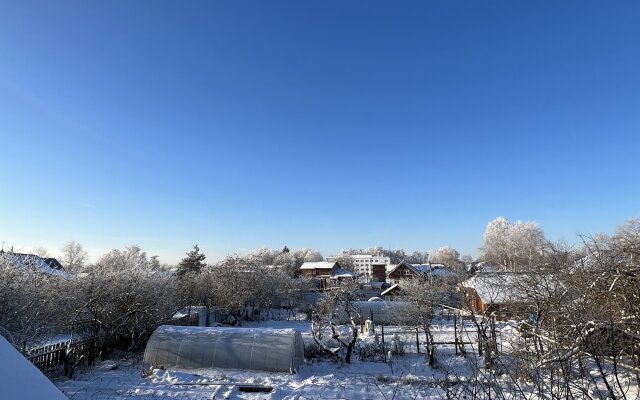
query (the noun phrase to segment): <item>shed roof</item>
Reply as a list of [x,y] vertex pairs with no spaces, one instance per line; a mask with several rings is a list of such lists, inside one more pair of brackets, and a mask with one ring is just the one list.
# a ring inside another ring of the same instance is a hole
[[318,261],[320,262],[306,262],[299,268],[303,270],[322,269],[331,269],[335,266],[340,264],[336,262]]
[[356,274],[352,272],[342,268],[338,268],[331,274],[331,278],[333,279],[340,278],[354,278],[355,280]]
[[30,362],[21,354],[4,338],[0,335],[0,385],[2,389],[3,398],[13,399],[36,400],[44,399],[57,400],[67,400],[66,396],[44,375]]
[[393,285],[381,293],[382,297],[383,296],[390,293],[395,290],[399,288],[399,284],[395,284]]

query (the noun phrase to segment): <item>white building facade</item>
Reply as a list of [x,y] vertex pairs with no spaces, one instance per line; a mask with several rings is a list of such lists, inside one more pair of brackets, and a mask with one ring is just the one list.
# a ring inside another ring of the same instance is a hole
[[[354,268],[354,272],[359,276],[364,277],[368,282],[373,276],[372,265],[385,265],[385,270],[388,271],[391,263],[390,258],[382,255],[347,255],[353,260]],[[343,255],[341,256],[334,256],[326,258],[328,262],[338,262],[340,257],[346,257]]]

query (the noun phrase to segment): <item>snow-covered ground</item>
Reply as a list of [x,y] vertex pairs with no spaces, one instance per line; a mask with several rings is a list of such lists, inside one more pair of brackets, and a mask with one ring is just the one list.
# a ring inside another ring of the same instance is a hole
[[[142,376],[142,354],[122,353],[112,359],[78,371],[74,379],[55,378],[54,383],[71,399],[105,400],[110,399],[270,399],[274,400],[293,399],[432,399],[451,398],[488,399],[492,398],[517,399],[544,399],[544,388],[538,389],[529,382],[517,381],[511,370],[507,370],[499,376],[492,376],[478,367],[483,365],[483,359],[477,356],[476,336],[471,321],[465,321],[464,337],[466,356],[456,355],[452,344],[439,344],[436,351],[438,363],[434,369],[428,366],[425,355],[416,353],[415,329],[385,326],[385,336],[388,344],[394,334],[398,334],[405,347],[405,354],[394,356],[391,363],[360,360],[356,351],[350,364],[334,362],[326,359],[305,360],[303,369],[297,374],[221,369],[183,370],[154,370],[149,376]],[[521,340],[514,321],[497,324],[500,352],[512,353],[511,344]],[[309,322],[279,320],[244,325],[274,328],[296,328],[302,332],[305,343],[313,343]],[[453,322],[447,320],[437,321],[431,326],[435,342],[452,342],[454,338]],[[589,386],[590,398],[607,397],[601,380],[592,384],[583,380],[575,384]],[[271,392],[250,393],[241,391],[240,386],[271,386]],[[638,395],[637,381],[622,382],[627,394]],[[363,341],[373,341],[372,337],[361,336]],[[584,394],[576,387],[577,398]],[[424,336],[420,334],[420,341],[424,343]],[[597,372],[592,371],[592,376],[597,377]],[[501,393],[496,398],[495,390]]]
[[[434,370],[427,365],[424,354],[417,354],[415,346],[415,331],[407,331],[400,328],[386,327],[385,332],[388,341],[395,332],[405,341],[407,354],[393,358],[392,363],[360,361],[355,354],[351,364],[340,364],[328,360],[306,361],[303,370],[296,375],[288,374],[218,369],[179,371],[156,370],[148,377],[141,377],[141,354],[126,354],[122,358],[102,362],[77,374],[73,380],[58,378],[53,381],[70,399],[129,399],[133,398],[156,399],[219,399],[223,398],[254,399],[388,399],[446,398],[442,382],[469,375],[471,371],[471,360],[456,355],[452,345],[438,345],[439,366]],[[311,340],[310,322],[292,321],[267,321],[256,326],[276,328],[295,328],[301,331],[306,342]],[[448,321],[441,325],[434,325],[435,341],[453,340],[453,326]],[[239,390],[239,385],[262,385],[274,388],[270,393],[246,393]]]

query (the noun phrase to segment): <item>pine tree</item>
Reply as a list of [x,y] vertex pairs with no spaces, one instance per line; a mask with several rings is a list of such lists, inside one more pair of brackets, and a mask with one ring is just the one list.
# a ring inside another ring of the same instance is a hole
[[201,253],[199,248],[197,244],[194,245],[192,250],[188,252],[186,257],[181,260],[178,267],[178,275],[181,276],[186,273],[191,272],[197,273],[207,264],[203,263],[206,257],[205,254]]

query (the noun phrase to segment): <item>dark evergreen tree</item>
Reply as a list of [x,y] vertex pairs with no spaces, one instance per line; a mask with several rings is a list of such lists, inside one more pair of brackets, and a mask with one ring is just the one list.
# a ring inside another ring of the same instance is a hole
[[196,243],[191,251],[188,252],[186,257],[182,259],[178,266],[178,275],[181,276],[186,273],[191,272],[197,273],[207,264],[203,263],[206,257],[205,254],[201,253],[199,248]]
[[290,253],[290,252],[289,248],[285,245],[282,251],[282,253]]

